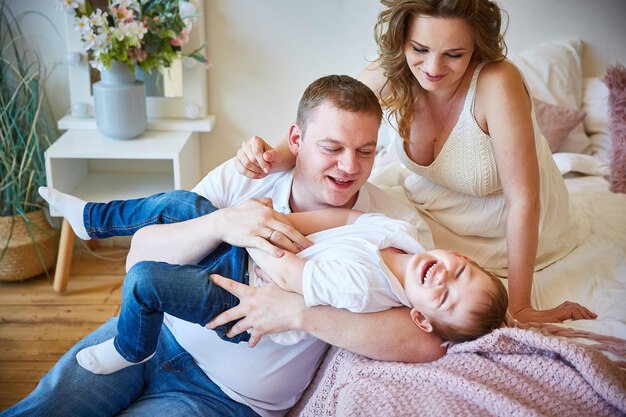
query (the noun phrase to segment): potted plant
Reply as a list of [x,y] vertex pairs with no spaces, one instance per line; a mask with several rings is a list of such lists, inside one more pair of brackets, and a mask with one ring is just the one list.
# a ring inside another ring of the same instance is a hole
[[53,140],[58,136],[45,97],[43,85],[45,73],[37,52],[29,48],[23,36],[17,19],[2,0],[0,4],[0,231],[0,280],[9,281],[24,279],[38,275],[52,267],[56,258],[58,242],[58,232],[49,225],[44,214],[44,207],[37,191],[38,187],[46,183],[44,152]]

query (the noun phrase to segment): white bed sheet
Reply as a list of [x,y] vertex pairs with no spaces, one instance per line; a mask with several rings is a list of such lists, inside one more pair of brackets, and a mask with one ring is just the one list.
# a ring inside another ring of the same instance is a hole
[[[580,245],[564,258],[535,274],[532,298],[533,305],[541,309],[553,308],[566,300],[578,302],[598,314],[598,319],[592,320],[565,321],[564,326],[576,329],[585,330],[626,339],[626,195],[609,192],[608,182],[602,177],[596,176],[566,177],[566,184],[569,191],[572,216],[578,229]],[[611,354],[606,354],[614,360],[626,360]],[[580,342],[591,343],[583,339],[576,339]]]

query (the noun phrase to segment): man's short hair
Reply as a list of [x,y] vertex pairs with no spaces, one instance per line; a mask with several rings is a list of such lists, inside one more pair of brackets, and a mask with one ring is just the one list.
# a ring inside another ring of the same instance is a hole
[[353,112],[363,112],[376,116],[380,123],[382,116],[382,111],[380,105],[376,96],[370,88],[361,82],[348,75],[329,75],[318,79],[308,86],[304,93],[299,103],[296,122],[300,129],[303,136],[312,111],[318,106],[327,102],[338,109]]

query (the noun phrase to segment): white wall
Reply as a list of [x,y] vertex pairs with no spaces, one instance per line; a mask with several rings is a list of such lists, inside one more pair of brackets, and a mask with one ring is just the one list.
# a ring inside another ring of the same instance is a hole
[[38,50],[41,59],[45,66],[46,76],[46,89],[52,112],[56,121],[63,116],[70,105],[69,100],[68,74],[65,62],[66,43],[65,38],[64,13],[55,9],[55,0],[8,0],[6,4],[9,8],[18,18],[23,34],[31,48]]
[[[366,63],[366,57],[376,52],[372,29],[379,9],[379,2],[370,0],[208,0],[207,5],[207,26],[209,53],[213,65],[209,72],[209,111],[218,116],[214,132],[208,135],[205,143],[205,167],[208,168],[234,154],[240,142],[255,134],[275,142],[287,133],[288,127],[294,120],[299,99],[306,86],[321,76],[334,73],[356,75]],[[221,146],[210,146],[218,140]]]
[[[355,76],[366,63],[365,58],[374,54],[373,28],[380,6],[377,0],[206,0],[207,48],[213,65],[209,72],[209,112],[217,116],[217,123],[213,132],[203,135],[203,167],[206,171],[234,154],[241,142],[255,133],[275,142],[284,135],[293,120],[299,98],[306,86],[316,78],[331,73],[343,73]],[[585,40],[584,75],[602,75],[606,64],[626,63],[626,0],[500,0],[499,2],[510,15],[509,29],[506,36],[510,52],[515,52],[545,41],[578,38]],[[54,0],[9,0],[10,7],[16,12],[36,11],[26,16],[25,34],[38,42],[44,59],[49,65],[60,64],[51,73],[47,87],[57,118],[65,113],[69,105],[67,72],[65,68],[64,14],[54,9]]]
[[604,74],[606,65],[618,62],[626,65],[626,0],[498,0],[499,4],[509,13],[509,26],[505,36],[510,52],[516,52],[548,40],[559,40],[580,39],[584,40],[583,59],[583,76],[600,76]]
[[[214,132],[206,136],[204,144],[204,168],[208,169],[234,154],[240,143],[255,133],[273,142],[284,135],[288,126],[293,120],[300,95],[309,83],[320,76],[330,73],[344,73],[356,76],[366,63],[365,57],[375,54],[376,48],[373,38],[373,29],[380,6],[377,0],[208,0],[207,5],[207,26],[209,53],[215,65],[209,71],[209,111],[217,115],[217,124]],[[511,15],[506,36],[510,52],[516,52],[548,40],[563,40],[578,38],[585,40],[584,65],[585,75],[602,75],[607,63],[626,62],[626,0],[499,0],[500,5]]]

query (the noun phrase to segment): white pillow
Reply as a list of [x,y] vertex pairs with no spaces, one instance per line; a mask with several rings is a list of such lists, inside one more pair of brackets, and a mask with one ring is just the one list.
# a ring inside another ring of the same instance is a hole
[[[581,58],[583,45],[579,39],[565,42],[557,42],[545,43],[519,53],[509,55],[509,59],[516,65],[523,75],[533,96],[547,103],[579,111],[582,107],[583,83]],[[587,153],[591,152],[591,144],[582,123],[571,131],[558,150],[562,152]]]
[[585,130],[588,134],[601,133],[608,133],[609,114],[608,103],[609,92],[608,88],[601,78],[597,77],[584,78],[583,85],[583,94],[582,111],[587,113],[584,123]]
[[591,154],[609,161],[611,146],[610,136],[608,131],[609,117],[608,97],[609,93],[608,88],[601,78],[596,77],[584,78],[583,83],[583,97],[582,110],[588,114],[584,120],[585,133],[589,134],[591,142]]
[[553,155],[554,160],[561,174],[563,175],[570,172],[575,172],[588,175],[601,176],[606,176],[610,174],[610,168],[608,162],[590,155],[585,155],[573,153],[568,153],[563,152]]
[[609,133],[600,133],[602,132],[590,135],[590,139],[592,144],[592,155],[597,158],[607,161],[611,160],[612,145],[611,138]]

